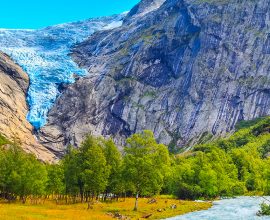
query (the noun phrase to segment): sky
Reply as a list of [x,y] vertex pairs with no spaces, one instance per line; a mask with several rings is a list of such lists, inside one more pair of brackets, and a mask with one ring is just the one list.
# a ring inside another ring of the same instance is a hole
[[114,14],[118,14],[129,10],[136,4],[140,1],[138,0],[10,0],[6,1],[1,1],[0,28],[25,29],[36,29],[56,24],[58,24],[86,19],[94,17],[106,16]]

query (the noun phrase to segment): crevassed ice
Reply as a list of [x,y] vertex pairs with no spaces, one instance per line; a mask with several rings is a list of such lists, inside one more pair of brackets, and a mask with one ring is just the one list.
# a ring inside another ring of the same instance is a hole
[[[267,201],[261,197],[246,197],[239,197],[232,199],[226,199],[214,202],[213,207],[207,210],[199,211],[167,219],[168,220],[270,220],[270,216],[264,216],[260,217],[255,214],[260,210],[260,205],[263,201],[269,204],[269,201]],[[270,200],[270,197],[266,197],[267,200]]]
[[115,28],[121,26],[124,14],[110,17],[95,19],[91,19],[83,21],[57,25],[38,30],[24,30],[0,29],[0,50],[11,56],[13,60],[19,64],[28,74],[30,79],[30,83],[27,100],[29,105],[30,110],[27,117],[28,121],[37,129],[43,126],[46,122],[46,118],[49,111],[59,94],[59,87],[64,83],[66,84],[73,83],[75,75],[79,76],[83,76],[87,74],[86,70],[80,68],[74,63],[69,55],[71,47],[75,44],[80,43],[96,31],[101,30],[105,30]]

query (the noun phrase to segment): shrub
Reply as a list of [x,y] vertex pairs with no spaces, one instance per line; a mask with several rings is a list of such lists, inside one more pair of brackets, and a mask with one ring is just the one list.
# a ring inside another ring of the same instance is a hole
[[270,213],[270,205],[263,202],[260,207],[261,208],[257,213],[258,216],[268,215],[269,217]]

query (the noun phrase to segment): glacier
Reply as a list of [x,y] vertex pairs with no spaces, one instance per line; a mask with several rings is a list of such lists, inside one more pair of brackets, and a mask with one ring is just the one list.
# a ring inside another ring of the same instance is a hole
[[28,121],[37,129],[45,125],[48,112],[57,98],[61,93],[61,87],[65,84],[74,83],[76,78],[87,75],[87,70],[79,68],[69,55],[71,48],[75,45],[86,39],[96,31],[116,28],[122,25],[122,20],[126,13],[123,14],[107,17],[62,24],[36,30],[20,29],[0,29],[0,50],[9,55],[16,63],[20,65],[29,76],[30,82],[27,99],[29,107],[29,112],[27,116]]

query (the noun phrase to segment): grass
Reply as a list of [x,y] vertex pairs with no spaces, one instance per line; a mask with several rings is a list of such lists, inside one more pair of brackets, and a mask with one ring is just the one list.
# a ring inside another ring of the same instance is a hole
[[[60,205],[56,205],[54,201],[47,201],[43,204],[35,205],[29,204],[13,203],[9,204],[5,203],[0,203],[0,219],[9,220],[58,220],[62,219],[69,220],[78,219],[82,220],[97,219],[114,219],[109,213],[119,213],[132,219],[142,219],[143,215],[152,214],[152,215],[149,219],[160,219],[175,216],[194,211],[206,209],[210,208],[212,204],[211,203],[203,202],[186,201],[178,200],[163,196],[156,199],[157,202],[153,204],[148,204],[148,199],[143,198],[139,199],[139,210],[136,212],[132,211],[134,204],[134,198],[127,198],[126,201],[112,202],[103,203],[99,202],[93,205],[93,209],[87,210],[87,204]],[[170,206],[174,204],[178,207],[175,209],[171,209]]]

